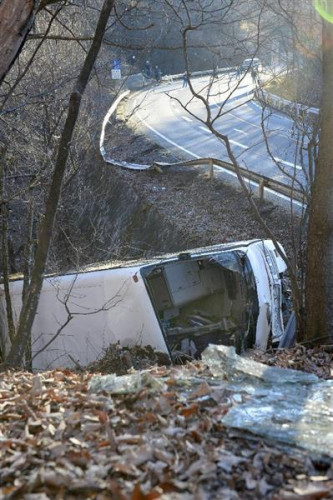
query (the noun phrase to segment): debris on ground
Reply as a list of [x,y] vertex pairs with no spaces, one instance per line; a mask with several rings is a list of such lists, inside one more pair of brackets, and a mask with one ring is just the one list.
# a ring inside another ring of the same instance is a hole
[[150,345],[144,346],[136,345],[132,347],[123,347],[118,344],[110,344],[99,358],[99,359],[89,364],[86,369],[90,372],[99,372],[105,374],[113,373],[119,375],[123,375],[127,373],[129,369],[142,370],[157,365],[170,365],[170,357],[165,353],[156,351]]
[[316,375],[306,373],[301,371],[266,365],[237,355],[233,347],[211,345],[204,352],[202,356],[203,362],[208,365],[213,375],[225,379],[230,383],[225,388],[237,394],[241,404],[233,406],[222,421],[227,425],[294,446],[299,446],[313,452],[321,454],[326,453],[333,459],[333,435],[332,431],[333,409],[331,402],[333,398],[333,381],[321,381]]
[[[42,500],[84,498],[95,499],[140,500],[241,499],[259,498],[272,500],[332,498],[333,482],[332,457],[281,445],[276,441],[269,441],[242,429],[235,429],[225,423],[229,413],[253,401],[253,395],[245,391],[243,382],[239,386],[222,374],[218,375],[217,357],[225,358],[230,365],[236,362],[238,377],[243,364],[231,349],[212,345],[206,353],[204,362],[194,362],[178,367],[155,367],[120,377],[62,370],[56,370],[37,374],[10,371],[0,374],[0,500]],[[317,383],[314,378],[313,383],[303,387],[313,388]],[[208,360],[215,356],[214,363]]]
[[278,366],[284,368],[291,368],[295,370],[301,370],[308,373],[312,373],[323,379],[333,379],[333,346],[331,345],[307,348],[301,344],[297,344],[295,347],[286,349],[268,349],[267,351],[257,350],[249,351],[248,354],[253,360],[272,366]]

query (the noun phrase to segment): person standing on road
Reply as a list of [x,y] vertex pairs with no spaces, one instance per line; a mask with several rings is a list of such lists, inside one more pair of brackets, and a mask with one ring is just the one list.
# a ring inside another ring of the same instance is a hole
[[187,87],[188,83],[188,79],[186,71],[183,76],[183,88],[186,87]]
[[253,67],[251,70],[252,83],[255,85],[257,82],[257,72]]
[[155,68],[155,78],[158,83],[161,81],[161,71],[158,65],[156,65]]
[[145,64],[145,73],[148,78],[151,78],[152,74],[152,68],[150,63],[148,59]]

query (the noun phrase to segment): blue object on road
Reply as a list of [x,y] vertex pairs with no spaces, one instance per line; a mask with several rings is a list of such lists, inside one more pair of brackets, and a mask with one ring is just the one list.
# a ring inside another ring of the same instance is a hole
[[120,59],[116,59],[111,61],[111,69],[114,70],[120,70],[121,68],[121,61]]

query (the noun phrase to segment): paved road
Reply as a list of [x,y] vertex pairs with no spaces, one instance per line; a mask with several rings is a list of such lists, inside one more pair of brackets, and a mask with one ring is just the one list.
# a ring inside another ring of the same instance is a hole
[[[290,185],[291,180],[288,175],[295,176],[301,184],[305,186],[305,177],[301,165],[299,145],[293,134],[293,122],[281,113],[266,111],[264,117],[262,108],[253,98],[253,84],[249,74],[239,81],[233,75],[227,74],[220,77],[208,91],[208,77],[200,78],[194,81],[195,90],[208,99],[209,111],[216,119],[215,124],[216,130],[228,136],[234,152],[241,166]],[[189,88],[183,88],[181,80],[170,84],[164,84],[138,95],[131,102],[134,120],[139,122],[147,134],[153,137],[156,142],[183,152],[189,158],[205,157],[209,156],[229,161],[224,144],[199,120],[206,121],[207,111],[202,101],[192,96]],[[280,169],[270,156],[263,135],[262,122],[265,117],[265,129],[271,154],[279,164]],[[221,105],[230,96],[223,108],[221,113]]]

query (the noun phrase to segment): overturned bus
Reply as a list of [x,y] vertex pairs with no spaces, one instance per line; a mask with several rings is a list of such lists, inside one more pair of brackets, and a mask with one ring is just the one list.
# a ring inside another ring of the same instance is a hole
[[[282,339],[284,330],[282,310],[284,302],[283,285],[283,274],[287,267],[270,240],[252,240],[230,244],[225,244],[139,261],[123,263],[105,263],[87,267],[77,272],[45,278],[36,317],[33,325],[31,347],[33,370],[63,367],[73,367],[77,361],[82,367],[99,358],[110,344],[151,346],[158,351],[166,353],[173,360],[182,355],[197,357],[209,343],[235,345],[238,351],[255,345],[265,349],[270,338],[273,343]],[[10,281],[14,317],[17,322],[20,313],[23,282],[19,279]],[[0,299],[4,310],[4,294],[0,284]]]

